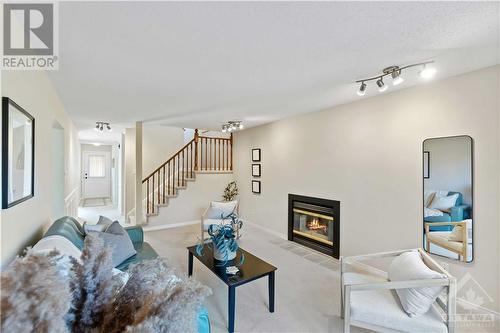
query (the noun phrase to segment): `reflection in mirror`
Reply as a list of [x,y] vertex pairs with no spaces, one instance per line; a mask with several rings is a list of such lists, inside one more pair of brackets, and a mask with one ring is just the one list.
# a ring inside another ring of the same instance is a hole
[[12,109],[9,119],[9,163],[8,167],[9,183],[9,187],[8,198],[9,202],[13,202],[30,195],[31,191],[31,186],[32,144],[32,137],[31,120],[24,114],[16,109]]
[[423,142],[423,173],[424,195],[423,199],[424,223],[424,247],[426,252],[470,263],[473,259],[473,218],[472,145],[472,138],[468,136],[451,137],[428,139]]

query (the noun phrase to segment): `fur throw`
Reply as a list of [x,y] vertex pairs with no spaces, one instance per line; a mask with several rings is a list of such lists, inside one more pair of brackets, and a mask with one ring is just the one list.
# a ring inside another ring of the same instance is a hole
[[24,258],[19,258],[2,273],[1,282],[1,331],[14,333],[29,332],[42,332],[109,333],[127,332],[142,333],[196,332],[196,313],[206,297],[211,293],[210,289],[168,267],[164,259],[159,258],[134,264],[127,272],[130,276],[124,286],[120,276],[113,275],[110,249],[105,247],[99,238],[89,234],[86,238],[81,263],[73,258],[71,262],[71,273],[62,275],[56,261],[57,253],[52,253],[47,256],[28,252]]
[[67,332],[64,315],[69,310],[71,297],[68,277],[61,275],[55,262],[60,254],[54,251],[46,255],[32,253],[29,249],[24,258],[18,258],[2,273],[1,280],[1,332],[40,332],[44,333],[55,332]]

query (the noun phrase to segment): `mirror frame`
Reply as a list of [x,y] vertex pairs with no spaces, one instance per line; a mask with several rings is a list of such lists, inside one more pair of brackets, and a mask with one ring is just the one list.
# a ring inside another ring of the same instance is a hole
[[[35,120],[33,116],[8,97],[2,97],[2,209],[7,209],[27,200],[34,197],[35,171]],[[21,198],[11,202],[9,202],[8,197],[9,182],[8,181],[8,172],[9,162],[8,158],[9,154],[8,150],[9,144],[9,116],[12,107],[26,116],[32,123],[31,144],[32,142],[31,173],[31,193]]]
[[[474,139],[469,135],[454,135],[450,136],[436,137],[427,138],[422,141],[421,157],[421,179],[422,183],[421,202],[421,221],[424,228],[421,232],[422,242],[422,248],[426,253],[450,260],[452,260],[457,263],[470,264],[474,262],[475,254],[474,248],[475,238],[475,223],[474,214],[475,210],[474,179]],[[470,216],[472,223],[472,252],[470,261],[463,261],[451,258],[443,255],[432,253],[428,250],[425,249],[425,225],[424,219],[425,211],[424,199],[425,187],[424,168],[424,161],[423,157],[425,149],[425,142],[429,140],[439,139],[456,138],[461,138],[461,137],[470,139],[471,149],[471,200],[472,210]]]

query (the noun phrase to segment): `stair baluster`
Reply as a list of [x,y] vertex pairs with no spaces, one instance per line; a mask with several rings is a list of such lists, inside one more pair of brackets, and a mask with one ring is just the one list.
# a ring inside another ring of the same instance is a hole
[[159,212],[159,205],[166,205],[168,197],[176,195],[176,189],[187,187],[187,180],[192,180],[195,176],[195,171],[207,171],[211,172],[226,171],[232,170],[233,164],[232,146],[233,142],[232,133],[230,138],[217,138],[200,136],[196,128],[194,138],[183,147],[142,181],[146,186],[146,196],[145,200],[146,212],[146,216],[150,216]]

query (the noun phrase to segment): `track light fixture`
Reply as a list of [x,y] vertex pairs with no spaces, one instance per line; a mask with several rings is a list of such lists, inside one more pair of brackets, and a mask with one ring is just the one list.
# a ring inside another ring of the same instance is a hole
[[366,82],[372,81],[376,81],[378,88],[379,92],[383,92],[388,89],[388,85],[384,83],[383,79],[387,76],[391,76],[392,80],[392,84],[395,86],[400,84],[404,82],[404,79],[401,75],[402,71],[412,67],[421,66],[422,68],[419,72],[419,76],[424,79],[428,79],[433,78],[437,71],[434,67],[430,66],[435,61],[430,61],[426,62],[418,63],[401,67],[397,66],[391,66],[386,68],[382,70],[382,74],[380,75],[368,78],[357,80],[356,83],[361,83],[356,95],[364,96],[366,92],[367,88]]
[[362,82],[360,87],[358,91],[357,92],[358,96],[364,96],[366,92],[366,84],[363,82]]
[[404,82],[404,80],[401,76],[401,72],[400,70],[396,70],[391,73],[391,78],[392,76],[393,82],[392,80],[394,86],[398,85]]
[[109,123],[105,122],[96,122],[95,131],[102,132],[105,130],[103,129],[107,129],[107,131],[112,131],[112,129]]
[[378,87],[379,92],[383,92],[387,90],[388,88],[388,86],[384,84],[383,79],[381,76],[376,82],[376,83]]
[[242,121],[228,121],[228,122],[222,125],[222,132],[224,133],[229,132],[233,132],[238,130],[242,130],[244,127],[242,123]]

